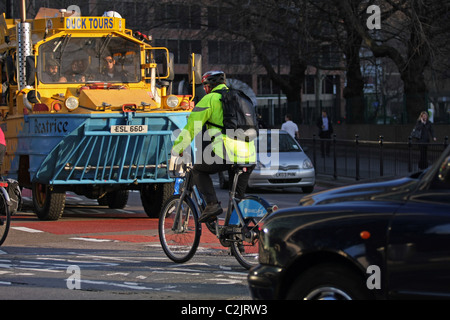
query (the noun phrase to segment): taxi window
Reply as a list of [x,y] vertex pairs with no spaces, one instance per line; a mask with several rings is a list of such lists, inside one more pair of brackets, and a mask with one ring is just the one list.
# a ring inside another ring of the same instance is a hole
[[109,36],[98,38],[77,38],[66,36],[65,37],[55,38],[40,46],[39,53],[38,78],[43,83],[59,83],[63,82],[72,83],[107,82],[116,83],[124,83],[139,82],[141,79],[140,64],[140,48],[138,44],[123,38]]

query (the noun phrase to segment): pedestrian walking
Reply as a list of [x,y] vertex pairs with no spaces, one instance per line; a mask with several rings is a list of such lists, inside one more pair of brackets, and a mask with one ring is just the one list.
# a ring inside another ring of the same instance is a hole
[[286,114],[285,117],[285,122],[282,124],[281,129],[282,130],[286,131],[295,139],[299,140],[300,138],[297,124],[295,124],[292,120],[292,115],[290,114]]
[[321,153],[322,157],[325,157],[325,153],[328,157],[330,154],[330,142],[331,136],[333,132],[333,127],[331,119],[328,118],[327,113],[326,111],[322,111],[322,114],[317,121],[316,124],[319,129],[319,136],[321,140]]
[[426,111],[422,111],[419,116],[413,131],[415,131],[417,135],[416,134],[416,139],[419,144],[419,150],[420,152],[418,165],[420,170],[426,169],[428,166],[427,152],[428,144],[430,140],[437,141],[435,136],[433,127],[431,123],[428,118],[428,114]]

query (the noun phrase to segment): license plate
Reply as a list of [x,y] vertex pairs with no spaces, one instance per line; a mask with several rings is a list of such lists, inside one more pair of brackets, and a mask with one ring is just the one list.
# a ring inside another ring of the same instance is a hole
[[295,177],[295,172],[280,172],[275,174],[275,177],[285,178],[286,177]]
[[113,134],[132,134],[147,133],[148,129],[148,125],[112,125],[111,127],[111,131],[109,131]]

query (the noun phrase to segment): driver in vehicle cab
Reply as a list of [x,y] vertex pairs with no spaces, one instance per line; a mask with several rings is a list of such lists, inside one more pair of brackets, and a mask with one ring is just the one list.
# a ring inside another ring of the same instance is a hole
[[51,83],[60,82],[61,78],[59,74],[59,65],[57,61],[51,58],[46,61],[45,67],[45,71],[46,72],[42,73],[42,77],[41,81],[45,83]]
[[109,54],[103,58],[104,67],[101,74],[102,76],[102,80],[107,82],[110,81],[114,81],[127,82],[127,74],[116,65],[116,61],[113,56]]
[[72,61],[70,70],[58,81],[61,82],[75,82],[80,83],[78,82],[85,83],[86,81],[86,76],[84,73],[86,69],[86,64],[84,59],[76,58]]

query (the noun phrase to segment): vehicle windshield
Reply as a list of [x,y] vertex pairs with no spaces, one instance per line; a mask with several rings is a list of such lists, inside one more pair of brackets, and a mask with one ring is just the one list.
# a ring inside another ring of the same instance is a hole
[[70,35],[53,39],[40,46],[39,50],[38,77],[41,82],[46,83],[56,83],[60,82],[77,83],[102,82],[113,82],[120,83],[139,82],[141,79],[140,64],[140,48],[138,44],[124,38],[108,36],[100,38],[75,38]]
[[292,136],[287,133],[278,131],[277,130],[265,131],[261,130],[259,135],[257,141],[258,152],[264,152],[266,149],[268,153],[273,152],[302,152],[302,150],[298,144]]

